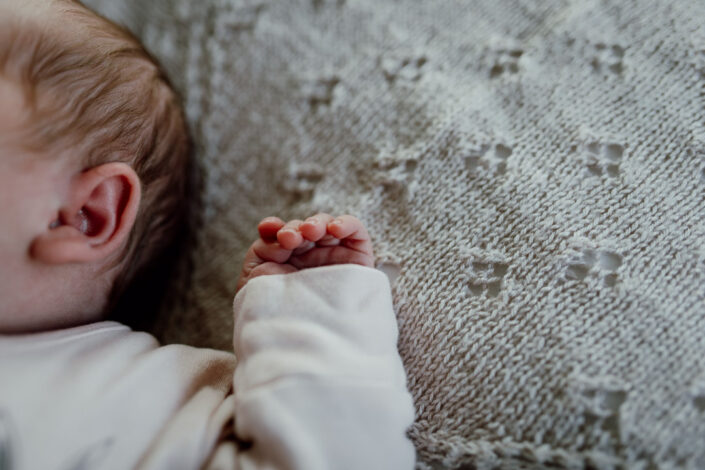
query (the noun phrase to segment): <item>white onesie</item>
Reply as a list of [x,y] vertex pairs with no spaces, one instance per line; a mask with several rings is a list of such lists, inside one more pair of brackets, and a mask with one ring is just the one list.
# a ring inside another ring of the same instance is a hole
[[396,347],[397,329],[388,280],[381,271],[354,265],[338,265],[252,279],[235,297],[234,354],[179,345],[160,346],[152,336],[109,321],[63,330],[27,335],[0,336],[0,470],[159,469],[195,469],[200,468],[337,470],[342,469],[412,469],[415,461],[414,449],[405,432],[415,416],[411,397],[406,387],[406,376]]

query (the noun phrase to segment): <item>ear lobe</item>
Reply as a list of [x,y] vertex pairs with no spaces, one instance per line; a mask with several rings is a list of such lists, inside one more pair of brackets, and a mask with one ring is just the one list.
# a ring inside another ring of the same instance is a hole
[[129,165],[117,162],[100,165],[85,171],[75,177],[70,186],[67,200],[59,212],[59,223],[47,227],[46,231],[35,238],[31,250],[32,257],[39,261],[50,264],[77,263],[88,263],[102,260],[115,253],[122,247],[132,229],[139,207],[141,196],[139,177]]

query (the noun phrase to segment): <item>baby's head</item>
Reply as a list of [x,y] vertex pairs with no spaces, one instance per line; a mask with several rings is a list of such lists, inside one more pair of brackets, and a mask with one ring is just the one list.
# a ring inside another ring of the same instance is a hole
[[0,227],[0,332],[37,331],[98,321],[130,283],[170,244],[180,227],[185,204],[189,158],[189,144],[186,126],[177,98],[157,64],[130,34],[71,0],[0,0]]

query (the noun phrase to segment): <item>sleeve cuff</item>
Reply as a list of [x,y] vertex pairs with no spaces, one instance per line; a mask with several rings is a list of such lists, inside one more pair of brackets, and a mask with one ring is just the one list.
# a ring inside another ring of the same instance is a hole
[[406,389],[406,378],[397,349],[398,332],[388,279],[384,273],[375,269],[351,264],[308,269],[289,274],[261,276],[250,281],[235,297],[234,350],[239,363],[236,375],[236,384],[247,389],[279,378],[295,376],[325,377],[329,380],[356,379],[391,382]]

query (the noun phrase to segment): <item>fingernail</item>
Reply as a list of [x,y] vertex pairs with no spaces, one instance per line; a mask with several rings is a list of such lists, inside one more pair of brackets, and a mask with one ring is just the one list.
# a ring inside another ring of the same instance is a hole
[[319,220],[315,217],[310,217],[305,220],[305,223],[310,223],[314,224],[319,222]]
[[331,221],[331,224],[341,224],[342,222],[342,220],[338,219],[333,219],[335,220]]

